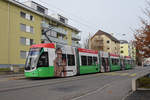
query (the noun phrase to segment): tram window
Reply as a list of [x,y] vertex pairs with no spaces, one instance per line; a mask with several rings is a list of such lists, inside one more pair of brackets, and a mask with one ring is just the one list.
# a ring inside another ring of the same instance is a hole
[[92,65],[92,57],[90,56],[88,56],[88,65]]
[[128,60],[128,64],[131,64],[130,61],[131,60]]
[[106,58],[106,65],[109,66],[109,60],[110,59]]
[[37,66],[40,67],[48,67],[49,66],[48,57],[48,52],[43,52],[45,53],[42,53],[39,59]]
[[62,54],[62,60],[66,62],[66,54]]
[[117,59],[112,59],[112,65],[118,65],[119,64],[119,60]]
[[87,65],[87,56],[81,56],[81,61],[82,65]]
[[75,60],[74,55],[67,55],[68,65],[69,66],[74,66],[75,64]]
[[103,59],[102,57],[102,66],[106,66],[105,61],[104,57]]
[[97,63],[97,57],[93,57],[93,65],[96,65]]

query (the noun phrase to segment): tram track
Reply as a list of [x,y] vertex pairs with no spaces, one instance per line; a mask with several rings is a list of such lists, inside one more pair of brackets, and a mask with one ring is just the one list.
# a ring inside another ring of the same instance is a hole
[[[65,78],[60,78],[54,79],[54,78],[46,80],[44,79],[40,80],[39,79],[37,83],[37,80],[33,82],[27,81],[25,81],[30,79],[25,79],[25,80],[22,84],[22,82],[13,86],[14,87],[7,87],[2,89],[1,87],[0,92],[4,92],[13,91],[21,89],[30,88],[42,86],[49,85],[54,85],[62,83],[60,84],[64,83],[72,81],[70,82],[74,81],[81,80],[87,80],[92,78],[96,78],[100,76],[106,76],[101,73],[96,73],[98,74],[91,74],[91,76],[89,75],[77,76]],[[143,69],[142,71],[138,71],[137,73],[143,72]],[[32,81],[31,78],[30,80]]]
[[[79,76],[75,76],[64,78],[57,78],[54,83],[52,80],[54,79],[50,80],[52,79],[48,80],[45,80],[41,82],[41,79],[40,82],[35,81],[37,82],[31,82],[27,81],[26,83],[21,83],[17,85],[13,86],[15,87],[9,88],[11,87],[7,88],[7,87],[3,89],[0,89],[0,92],[5,92],[17,90],[26,88],[30,88],[42,86],[49,85],[55,85],[61,83],[70,82],[70,81],[85,80],[93,78],[99,77],[99,74],[101,73],[96,73],[98,74],[93,74],[94,76],[85,75],[83,76],[88,76],[88,78],[84,78],[82,79],[82,75],[81,77]],[[64,79],[66,80],[63,80]],[[31,85],[32,84],[34,85]]]

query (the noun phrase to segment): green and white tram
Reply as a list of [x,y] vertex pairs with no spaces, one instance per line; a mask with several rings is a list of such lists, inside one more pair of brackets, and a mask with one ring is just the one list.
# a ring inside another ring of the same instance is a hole
[[95,73],[100,72],[100,68],[98,56],[98,51],[90,50],[88,49],[78,48],[79,60],[80,64],[79,62],[79,70],[80,68],[79,72],[80,74]]
[[110,62],[109,53],[107,52],[100,51],[100,62],[101,68],[101,72],[109,72],[110,70]]
[[132,61],[130,56],[125,56],[124,60],[125,58],[125,69],[131,69],[132,67]]
[[110,53],[110,64],[111,68],[110,66],[110,71],[114,71],[121,70],[120,61],[120,56],[115,54]]
[[[120,57],[119,55],[108,53],[102,51],[98,51],[81,48],[76,48],[71,46],[63,45],[57,45],[53,43],[45,43],[41,44],[33,45],[30,47],[30,50],[28,56],[26,60],[25,69],[25,77],[40,77],[38,78],[47,77],[65,77],[78,75],[91,73],[104,72],[114,71],[121,70]],[[125,63],[125,69],[130,69],[131,67],[131,58],[129,57],[124,57],[124,59],[122,58],[123,63]]]

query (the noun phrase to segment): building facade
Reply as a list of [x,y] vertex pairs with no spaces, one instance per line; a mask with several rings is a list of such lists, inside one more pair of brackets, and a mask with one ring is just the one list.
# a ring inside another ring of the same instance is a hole
[[118,40],[113,36],[110,34],[103,31],[99,30],[94,36],[89,39],[89,47],[90,49],[102,51],[111,53],[116,54],[120,54],[120,45],[119,40]]
[[124,40],[120,40],[120,55],[125,56],[129,56],[129,46],[128,41]]
[[68,25],[67,21],[65,21],[66,19],[59,15],[59,19],[53,18],[54,17],[48,15],[48,9],[39,4],[35,3],[37,2],[30,1],[23,3],[13,0],[0,0],[0,17],[1,15],[0,24],[0,47],[1,45],[0,54],[0,67],[3,67],[15,65],[23,65],[25,64],[25,60],[27,56],[29,49],[30,45],[48,42],[44,35],[42,34],[45,29],[46,31],[45,25],[49,25],[47,26],[52,27],[54,28],[52,30],[47,32],[47,35],[52,42],[57,43],[68,45],[77,46],[79,46],[80,37],[78,35],[80,31],[72,26]]
[[130,41],[129,44],[129,50],[128,48],[129,56],[131,56],[135,61],[136,59],[136,48],[133,41]]

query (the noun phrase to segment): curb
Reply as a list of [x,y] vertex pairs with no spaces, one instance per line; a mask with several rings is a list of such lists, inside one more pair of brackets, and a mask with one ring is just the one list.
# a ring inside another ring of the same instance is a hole
[[[132,90],[133,92],[140,89],[139,87],[138,89],[138,84],[137,80],[142,77],[147,75],[150,74],[150,70],[146,71],[145,73],[138,76],[132,79]],[[144,89],[143,87],[142,89]]]

